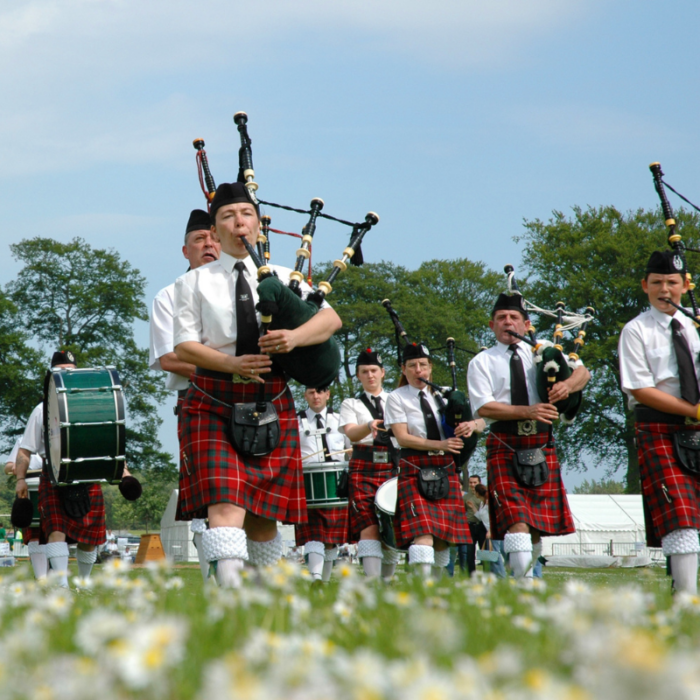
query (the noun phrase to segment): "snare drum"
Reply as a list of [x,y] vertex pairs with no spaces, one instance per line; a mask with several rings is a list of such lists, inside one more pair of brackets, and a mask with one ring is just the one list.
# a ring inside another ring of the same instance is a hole
[[321,462],[303,464],[303,474],[307,505],[307,509],[324,508],[348,507],[348,500],[337,496],[337,484],[341,473],[347,466],[345,462]]
[[40,528],[40,517],[38,503],[38,499],[39,477],[26,479],[26,483],[29,497],[33,507],[33,515],[30,528]]
[[48,380],[44,400],[44,422],[46,453],[51,481],[55,484],[66,484],[74,482],[99,482],[120,483],[125,463],[125,416],[122,386],[115,367],[101,368],[69,369],[53,368]]
[[394,528],[394,516],[396,511],[398,491],[398,477],[393,477],[381,484],[377,490],[375,496],[375,508],[378,520],[381,541],[388,547],[393,549],[398,550]]

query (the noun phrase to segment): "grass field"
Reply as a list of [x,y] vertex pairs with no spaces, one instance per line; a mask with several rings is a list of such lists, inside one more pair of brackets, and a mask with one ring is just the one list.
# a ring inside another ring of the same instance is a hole
[[414,699],[418,700],[536,698],[599,699],[700,698],[700,599],[669,595],[669,581],[661,569],[547,570],[545,583],[518,584],[489,577],[442,579],[425,583],[402,572],[391,586],[366,581],[355,566],[337,566],[331,584],[312,588],[304,571],[285,563],[261,576],[252,574],[239,592],[203,586],[198,567],[123,569],[119,562],[97,567],[91,584],[73,579],[71,591],[36,585],[22,566],[1,579],[0,698],[82,699],[155,698],[210,700],[344,699],[353,700]]

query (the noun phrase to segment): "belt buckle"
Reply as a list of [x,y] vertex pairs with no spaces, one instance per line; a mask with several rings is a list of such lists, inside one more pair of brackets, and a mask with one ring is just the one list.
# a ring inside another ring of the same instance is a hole
[[255,379],[251,377],[245,377],[234,372],[231,376],[232,383],[239,384],[247,384],[255,382]]
[[427,452],[428,456],[444,456],[444,454],[445,454],[443,450],[432,450]]
[[700,422],[696,419],[689,417],[685,416],[685,422],[684,424],[688,426],[696,426],[700,424]]
[[389,462],[389,455],[388,450],[375,450],[373,453],[373,457],[372,461],[376,464],[385,464]]
[[537,426],[536,421],[528,419],[528,420],[517,421],[517,432],[518,436],[528,436],[533,435],[537,433]]

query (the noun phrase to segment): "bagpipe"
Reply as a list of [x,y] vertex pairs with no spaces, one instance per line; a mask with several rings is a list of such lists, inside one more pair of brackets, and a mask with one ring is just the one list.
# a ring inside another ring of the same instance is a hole
[[[293,330],[310,320],[319,310],[338,275],[347,269],[348,264],[359,265],[363,263],[361,244],[364,237],[379,221],[377,213],[369,212],[362,222],[351,222],[323,213],[324,203],[320,198],[312,198],[309,209],[300,209],[263,200],[257,196],[258,185],[255,181],[251,141],[247,127],[248,118],[246,112],[237,112],[233,118],[240,136],[238,181],[245,185],[253,202],[309,216],[300,234],[291,234],[271,228],[271,216],[261,216],[261,228],[255,248],[243,238],[244,244],[258,270],[258,288],[259,301],[256,307],[261,315],[261,333],[265,334],[270,330]],[[314,387],[328,386],[337,378],[341,362],[340,353],[336,340],[332,337],[320,344],[294,348],[291,352],[272,355],[273,365],[301,384]],[[309,265],[306,279],[311,287],[311,250],[318,219],[328,219],[352,228],[351,238],[340,259],[334,260],[332,272],[303,300],[301,284],[304,280],[304,266]],[[301,240],[288,286],[284,284],[270,266],[270,232],[298,236]],[[198,139],[193,142],[197,153],[197,162],[200,184],[209,205],[216,190],[202,139]]]
[[[513,266],[507,264],[503,269],[507,276],[507,295],[520,295],[524,312],[527,337],[510,330],[506,331],[511,335],[530,345],[533,351],[536,370],[536,388],[539,399],[544,403],[549,403],[549,390],[558,382],[564,381],[570,377],[580,358],[580,352],[584,345],[589,322],[595,318],[595,310],[589,305],[583,314],[566,311],[564,302],[556,302],[555,311],[543,309],[527,301],[518,288]],[[554,403],[559,413],[562,423],[569,424],[574,420],[580,409],[582,401],[582,391],[573,392],[565,399]],[[537,339],[535,329],[529,317],[529,311],[556,319],[552,341]],[[573,341],[575,349],[567,355],[563,349],[564,332],[578,328],[577,334]]]
[[[431,381],[421,378],[423,382],[431,388],[438,404],[442,426],[446,437],[455,437],[455,427],[460,423],[474,420],[469,400],[465,393],[457,388],[457,378],[455,356],[455,339],[450,337],[446,341],[446,347],[447,361],[450,368],[452,380],[452,387],[443,387]],[[381,302],[389,314],[394,326],[397,352],[397,365],[402,366],[402,341],[406,346],[410,341],[397,313],[388,298]],[[462,438],[464,445],[459,455],[454,455],[457,466],[461,467],[467,464],[475,449],[478,442],[478,434],[474,432],[467,438]]]
[[700,333],[700,311],[695,293],[695,285],[692,281],[691,275],[687,270],[685,251],[698,253],[700,251],[686,246],[676,228],[676,222],[673,210],[665,192],[665,187],[669,189],[700,213],[700,209],[663,180],[663,174],[660,163],[654,162],[649,167],[653,177],[655,189],[659,197],[666,225],[668,229],[668,244],[678,258],[678,263],[674,266],[680,270],[686,270],[685,274],[689,284],[688,295],[692,308],[692,312],[668,298],[663,300],[691,319]]

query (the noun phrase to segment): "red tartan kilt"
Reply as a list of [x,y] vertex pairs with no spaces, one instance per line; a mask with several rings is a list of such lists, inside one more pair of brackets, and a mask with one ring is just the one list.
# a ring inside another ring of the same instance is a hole
[[[487,466],[490,522],[492,539],[502,540],[509,528],[518,523],[525,523],[547,536],[570,534],[576,531],[562,480],[555,448],[544,449],[548,434],[540,434],[528,436],[516,436],[504,434],[490,434],[487,439]],[[549,470],[548,480],[539,487],[529,488],[520,484],[514,475],[513,449],[532,449],[540,447],[544,450]]]
[[22,528],[23,544],[27,545],[31,541],[38,540],[40,544],[46,544],[48,540],[45,534],[42,532],[41,527]]
[[259,517],[293,523],[306,522],[306,505],[298,433],[298,423],[291,393],[283,378],[275,377],[267,381],[265,387],[265,400],[273,400],[279,418],[281,437],[278,447],[267,456],[242,458],[227,440],[226,428],[232,409],[213,400],[197,389],[195,384],[208,394],[229,405],[258,400],[260,385],[256,383],[238,384],[201,376],[193,376],[193,381],[183,401],[181,421],[179,494],[177,520],[208,517],[208,506],[220,503],[232,503]]
[[392,463],[384,464],[376,464],[368,460],[355,458],[349,461],[349,519],[347,541],[352,542],[359,541],[361,531],[373,525],[378,525],[375,504],[376,492],[380,486],[395,475]]
[[700,478],[686,472],[678,466],[673,447],[673,435],[680,430],[698,431],[700,426],[689,426],[652,423],[635,423],[644,508],[647,542],[648,546],[656,547],[661,546],[660,539],[675,530],[685,528],[700,529]]
[[73,519],[64,512],[59,496],[59,488],[50,483],[48,475],[44,474],[40,477],[38,495],[38,506],[42,531],[47,538],[53,532],[60,532],[65,534],[68,540],[95,546],[104,544],[106,540],[105,510],[101,484],[93,484],[89,486],[89,495],[91,503],[91,510],[81,519]]
[[[415,537],[426,535],[451,543],[470,544],[472,540],[467,520],[460,482],[451,456],[429,456],[426,452],[425,456],[401,457],[398,484],[397,509],[394,520],[394,530],[399,548],[404,548],[410,545]],[[418,490],[418,467],[429,467],[446,466],[449,474],[450,489],[447,497],[438,501],[430,501],[422,497]]]
[[340,508],[324,508],[308,509],[307,514],[308,520],[306,524],[295,525],[295,545],[300,546],[312,541],[321,542],[328,545],[340,545],[346,543],[348,527],[348,506]]

